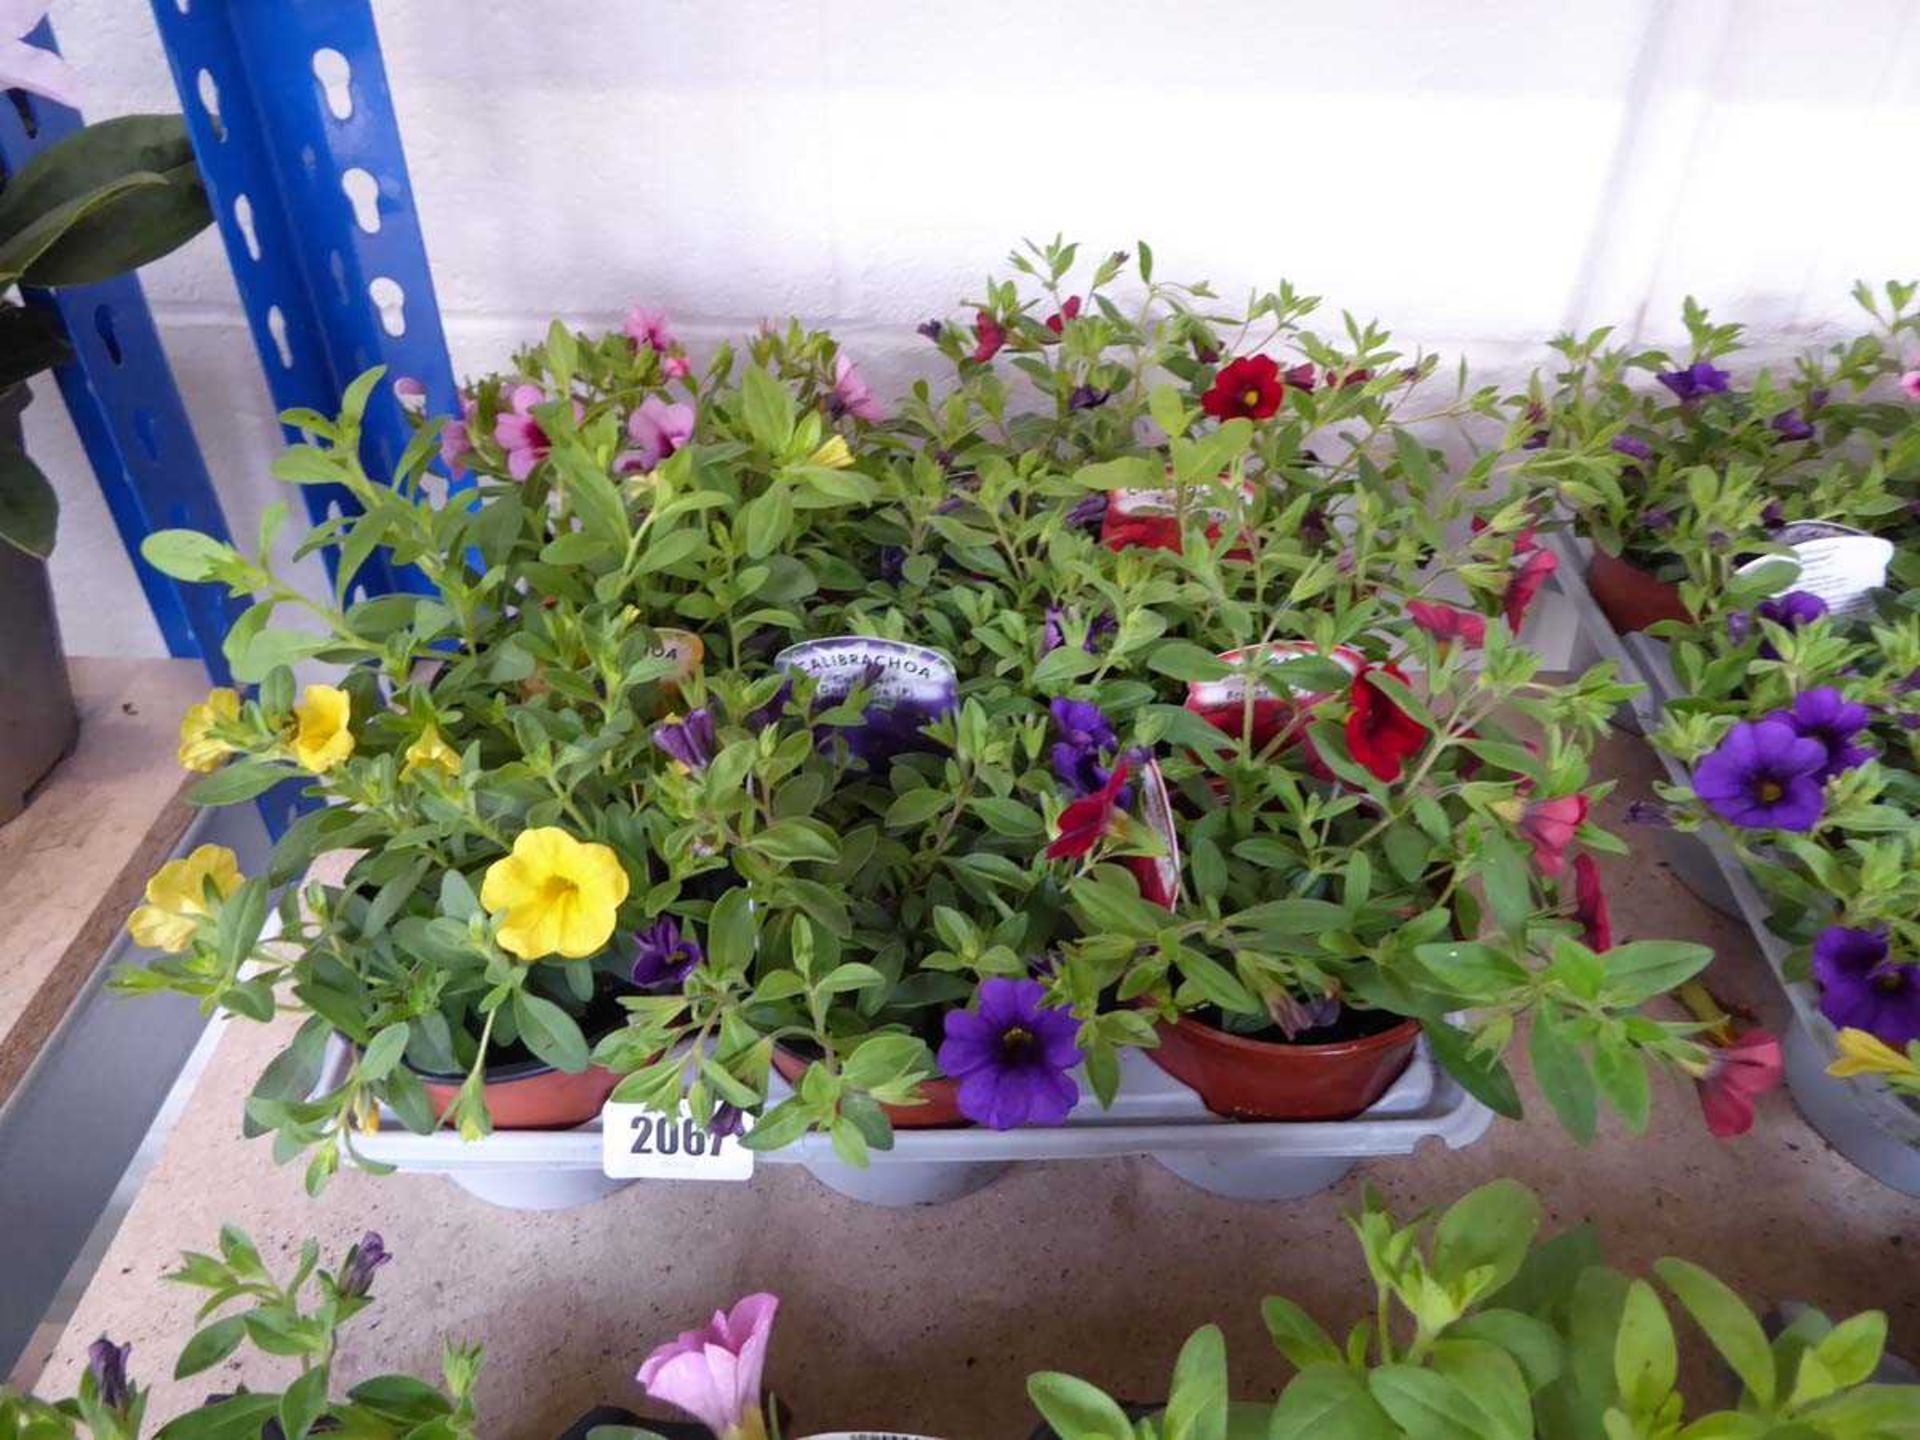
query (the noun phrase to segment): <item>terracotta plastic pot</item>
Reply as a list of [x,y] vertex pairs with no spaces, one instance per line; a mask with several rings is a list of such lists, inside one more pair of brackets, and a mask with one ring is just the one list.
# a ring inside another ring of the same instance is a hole
[[1678,585],[1652,576],[1618,556],[1595,549],[1586,576],[1590,594],[1616,632],[1623,634],[1642,631],[1661,621],[1691,622],[1692,616],[1681,601]]
[[1381,1033],[1354,1040],[1314,1045],[1290,1045],[1237,1036],[1185,1016],[1158,1028],[1159,1046],[1144,1052],[1156,1064],[1195,1091],[1214,1114],[1247,1120],[1333,1121],[1353,1118],[1377,1101],[1407,1067],[1420,1032],[1418,1021],[1406,1020]]
[[[535,1058],[489,1067],[484,1087],[485,1100],[496,1130],[554,1130],[574,1128],[595,1118],[620,1079],[612,1072],[593,1065],[578,1073],[561,1072]],[[457,1096],[464,1077],[417,1073],[437,1115],[443,1115]]]
[[[945,1076],[936,1076],[921,1083],[922,1104],[911,1106],[882,1105],[881,1109],[894,1129],[932,1129],[965,1127],[973,1124],[960,1111],[957,1098],[958,1082]],[[811,1062],[799,1055],[777,1046],[773,1058],[774,1069],[790,1084],[797,1086]]]

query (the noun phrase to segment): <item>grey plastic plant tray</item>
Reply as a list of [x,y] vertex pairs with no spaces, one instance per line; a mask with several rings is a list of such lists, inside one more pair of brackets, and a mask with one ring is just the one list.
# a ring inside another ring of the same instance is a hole
[[[800,1164],[828,1187],[857,1200],[889,1207],[956,1199],[989,1183],[1012,1162],[1148,1155],[1197,1187],[1231,1198],[1281,1200],[1309,1195],[1338,1181],[1358,1160],[1411,1154],[1429,1138],[1457,1150],[1481,1138],[1493,1115],[1435,1064],[1422,1040],[1409,1067],[1374,1107],[1352,1121],[1297,1123],[1234,1122],[1211,1115],[1196,1095],[1136,1051],[1122,1054],[1120,1091],[1111,1110],[1102,1111],[1082,1082],[1082,1101],[1063,1126],[998,1132],[975,1128],[897,1131],[893,1150],[874,1153],[867,1169],[851,1168],[836,1156],[827,1137],[811,1133],[787,1148],[758,1156],[759,1165]],[[447,1130],[417,1136],[383,1116],[386,1128],[354,1140],[364,1157],[404,1172],[442,1174],[481,1199],[514,1209],[559,1209],[584,1204],[634,1183],[728,1183],[610,1179],[602,1171],[599,1121],[569,1131],[502,1131],[473,1143]],[[348,1062],[345,1044],[335,1037],[319,1088],[336,1085]],[[776,1077],[773,1099],[789,1093]]]
[[[1659,844],[1682,878],[1703,900],[1746,924],[1759,950],[1780,980],[1794,1012],[1796,1027],[1786,1038],[1788,1085],[1804,1118],[1848,1160],[1890,1188],[1920,1197],[1920,1111],[1876,1077],[1834,1078],[1825,1069],[1838,1052],[1834,1028],[1820,1012],[1811,986],[1788,980],[1784,967],[1791,948],[1769,929],[1770,908],[1729,843],[1714,831],[1702,830],[1690,836],[1661,831]],[[1584,581],[1590,546],[1556,534],[1549,541],[1559,559],[1553,582],[1576,612],[1581,635],[1592,655],[1615,662],[1625,678],[1647,687],[1630,705],[1642,733],[1650,737],[1661,727],[1661,709],[1681,694],[1664,642],[1641,634],[1618,635],[1595,603]],[[1690,775],[1677,759],[1653,746],[1672,784],[1690,785]],[[1578,654],[1573,668],[1583,668]]]

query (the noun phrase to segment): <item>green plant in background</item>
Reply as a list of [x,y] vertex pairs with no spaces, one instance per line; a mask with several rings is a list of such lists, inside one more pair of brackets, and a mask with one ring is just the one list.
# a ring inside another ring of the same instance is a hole
[[1920,498],[1920,431],[1906,384],[1920,349],[1920,311],[1912,308],[1918,285],[1890,281],[1879,294],[1862,282],[1853,294],[1873,323],[1860,335],[1746,376],[1735,372],[1744,343],[1744,326],[1718,323],[1691,298],[1682,313],[1690,343],[1685,353],[1610,344],[1612,327],[1553,341],[1564,367],[1549,376],[1536,373],[1527,392],[1509,399],[1514,439],[1530,452],[1520,469],[1562,500],[1595,545],[1681,587],[1683,601],[1700,618],[1714,618],[1757,597],[1736,594],[1735,568],[1767,547],[1767,534],[1792,521],[1838,522],[1903,541],[1914,533],[1913,501]]
[[[46,307],[18,303],[14,287],[53,288],[90,284],[128,273],[178,248],[211,223],[212,217],[182,120],[176,115],[131,115],[87,126],[51,146],[0,185],[0,396],[69,356],[71,349],[57,317]],[[57,501],[48,481],[21,448],[0,445],[0,540],[41,559],[52,552],[57,525]],[[0,89],[20,89],[66,104],[73,99],[59,58],[23,43],[8,58],[9,69],[0,69]]]
[[[247,1343],[265,1355],[297,1362],[298,1374],[281,1390],[218,1395],[153,1430],[156,1440],[204,1440],[273,1434],[296,1440],[313,1435],[351,1436],[361,1440],[473,1440],[479,1433],[471,1396],[483,1362],[480,1347],[447,1342],[440,1386],[406,1374],[386,1374],[361,1382],[341,1397],[334,1396],[333,1367],[340,1329],[368,1306],[374,1273],[391,1258],[377,1233],[368,1232],[332,1271],[320,1268],[318,1242],[305,1241],[294,1274],[283,1283],[271,1274],[250,1238],[232,1225],[222,1228],[217,1254],[188,1253],[167,1280],[208,1292],[198,1319],[218,1315],[187,1340],[172,1373],[177,1381],[208,1371]],[[131,1347],[101,1339],[89,1348],[89,1363],[72,1398],[49,1402],[0,1387],[0,1436],[7,1440],[136,1440],[146,1432],[147,1392],[134,1382],[129,1366]]]
[[[1836,1323],[1810,1308],[1771,1334],[1738,1294],[1700,1266],[1675,1257],[1655,1262],[1652,1280],[1607,1267],[1590,1229],[1538,1240],[1540,1201],[1516,1180],[1499,1180],[1472,1192],[1441,1213],[1398,1224],[1374,1194],[1351,1221],[1377,1294],[1373,1313],[1338,1336],[1284,1297],[1268,1298],[1262,1310],[1274,1342],[1297,1371],[1273,1404],[1231,1404],[1224,1346],[1217,1327],[1199,1330],[1179,1356],[1166,1404],[1137,1420],[1096,1386],[1053,1371],[1029,1379],[1029,1394],[1060,1440],[1217,1440],[1241,1436],[1283,1440],[1630,1440],[1830,1437],[1834,1440],[1888,1440],[1920,1433],[1920,1386],[1874,1383],[1887,1337],[1886,1315],[1870,1310]],[[1704,1408],[1725,1386],[1715,1375],[1683,1375],[1674,1305],[1730,1370],[1737,1391],[1731,1407]]]

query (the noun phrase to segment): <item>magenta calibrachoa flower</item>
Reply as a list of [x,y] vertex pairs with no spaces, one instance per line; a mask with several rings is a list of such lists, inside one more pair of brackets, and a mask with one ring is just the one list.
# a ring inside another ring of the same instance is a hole
[[1801,737],[1818,741],[1825,748],[1826,758],[1819,779],[1831,779],[1874,758],[1876,752],[1871,746],[1855,743],[1855,738],[1865,731],[1871,719],[1867,705],[1848,701],[1836,688],[1823,686],[1799,694],[1790,709],[1768,718],[1786,721]]
[[538,385],[522,384],[514,386],[508,396],[509,409],[498,416],[495,423],[495,440],[507,454],[509,472],[513,479],[524,481],[549,451],[551,441],[532,413],[534,407],[545,403],[548,397]]
[[1920,965],[1894,961],[1887,932],[1835,925],[1825,928],[1814,942],[1812,968],[1820,987],[1820,1010],[1836,1027],[1862,1029],[1897,1050],[1920,1038]]
[[829,409],[835,418],[849,414],[861,420],[878,421],[886,419],[886,410],[874,396],[855,363],[843,352],[836,355],[834,380],[829,400]]
[[675,1340],[653,1350],[636,1375],[650,1397],[683,1410],[705,1425],[720,1440],[762,1440],[767,1431],[760,1403],[761,1383],[771,1330],[779,1302],[773,1294],[757,1293],[740,1299],[728,1312],[717,1312],[703,1329],[684,1332]]
[[623,328],[636,347],[645,347],[664,353],[676,343],[676,336],[670,327],[664,311],[634,304],[629,310]]
[[1084,1058],[1077,1042],[1082,1023],[1067,1010],[1043,1005],[1044,989],[1037,981],[993,977],[980,983],[976,1011],[950,1010],[944,1017],[945,1038],[937,1055],[942,1072],[960,1082],[957,1097],[961,1113],[994,1130],[1062,1123],[1078,1100],[1078,1086],[1069,1073]]
[[1737,723],[1718,746],[1696,765],[1693,778],[1695,793],[1711,810],[1729,823],[1746,828],[1773,828],[1802,832],[1813,830],[1824,810],[1821,777],[1828,758],[1825,744],[1803,737],[1781,719]]
[[635,449],[621,459],[623,468],[653,469],[692,440],[695,426],[695,412],[692,405],[682,402],[669,403],[657,396],[648,396],[629,418],[627,430]]
[[631,982],[642,989],[658,991],[679,988],[703,959],[703,949],[691,933],[683,933],[673,917],[663,916],[649,927],[637,933],[635,958],[630,973]]

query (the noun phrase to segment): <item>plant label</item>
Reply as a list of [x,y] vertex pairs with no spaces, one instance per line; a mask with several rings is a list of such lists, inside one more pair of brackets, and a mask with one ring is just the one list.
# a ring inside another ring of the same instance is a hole
[[860,686],[870,696],[863,723],[838,728],[855,754],[870,761],[883,760],[903,750],[928,747],[921,732],[927,724],[952,713],[957,703],[956,672],[951,660],[937,650],[876,637],[847,636],[803,642],[781,651],[774,660],[780,670],[807,675],[816,681],[815,707],[831,706]]
[[800,1438],[800,1440],[935,1440],[935,1438],[902,1432],[880,1431],[857,1431],[853,1432],[824,1432]]
[[1176,908],[1180,891],[1181,866],[1180,849],[1169,792],[1158,762],[1150,757],[1141,767],[1141,817],[1165,847],[1164,855],[1130,857],[1130,863],[1144,898],[1170,910]]
[[[1237,672],[1217,680],[1188,682],[1185,707],[1228,735],[1241,733],[1247,712],[1245,702],[1250,683],[1253,690],[1251,738],[1255,746],[1264,747],[1290,723],[1300,705],[1311,705],[1326,692],[1296,687],[1283,680],[1277,681],[1287,695],[1277,695],[1272,687],[1258,680],[1250,682],[1247,673],[1257,670],[1263,660],[1270,663],[1319,656],[1319,651],[1309,642],[1286,640],[1224,652],[1218,657]],[[1359,651],[1340,645],[1326,658],[1348,677],[1358,674],[1365,662]]]
[[[755,1154],[741,1145],[739,1135],[711,1135],[691,1114],[684,1103],[678,1116],[664,1115],[639,1104],[610,1101],[602,1109],[602,1170],[611,1178],[676,1179],[743,1182],[752,1176]],[[743,1127],[751,1129],[752,1116],[744,1116]]]
[[656,628],[651,631],[652,641],[645,651],[648,658],[663,658],[672,660],[674,668],[665,680],[670,684],[689,678],[700,669],[704,658],[704,643],[699,636],[687,631],[670,628]]
[[[1834,614],[1853,613],[1870,607],[1872,591],[1885,587],[1888,568],[1896,549],[1890,541],[1843,526],[1824,522],[1800,522],[1783,527],[1769,538],[1789,549],[1801,572],[1796,579],[1775,594],[1802,590],[1819,596]],[[1740,567],[1741,574],[1757,568],[1775,557],[1762,557]]]

